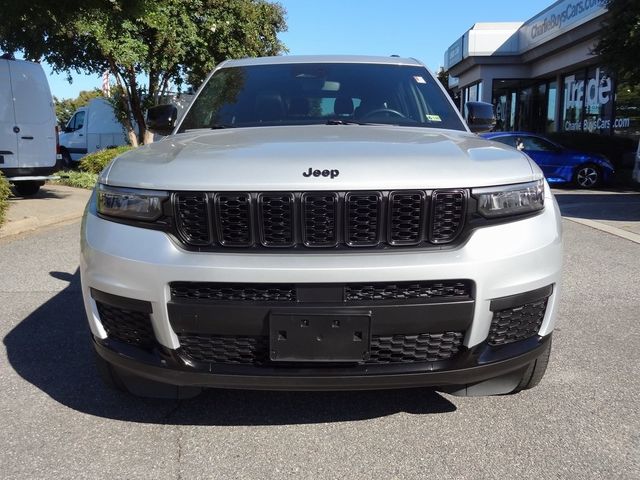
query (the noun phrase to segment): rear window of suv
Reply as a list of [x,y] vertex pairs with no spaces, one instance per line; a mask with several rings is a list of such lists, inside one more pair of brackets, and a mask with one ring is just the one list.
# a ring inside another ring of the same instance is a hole
[[180,128],[180,132],[194,129],[313,124],[334,122],[387,124],[465,130],[459,116],[433,77],[424,67],[380,64],[311,63],[307,64],[277,64],[222,68],[211,77],[187,114]]

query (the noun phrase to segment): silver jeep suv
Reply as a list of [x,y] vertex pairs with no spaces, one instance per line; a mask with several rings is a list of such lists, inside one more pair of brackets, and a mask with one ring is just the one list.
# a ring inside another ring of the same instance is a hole
[[315,56],[232,60],[221,63],[203,84],[187,112],[175,126],[175,108],[166,105],[150,109],[148,120],[153,129],[173,133],[157,143],[124,153],[103,171],[83,221],[81,267],[84,300],[100,374],[112,386],[141,395],[188,397],[207,387],[298,390],[367,389],[431,386],[460,395],[501,394],[532,387],[540,381],[548,363],[557,304],[562,251],[560,214],[540,170],[525,154],[501,144],[483,140],[470,131],[439,82],[417,60],[379,57]]

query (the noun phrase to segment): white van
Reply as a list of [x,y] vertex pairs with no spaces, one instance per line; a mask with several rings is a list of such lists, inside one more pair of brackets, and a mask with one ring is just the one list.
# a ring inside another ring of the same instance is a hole
[[112,105],[105,98],[94,98],[84,107],[79,108],[73,115],[60,135],[59,139],[60,145],[60,151],[64,165],[68,167],[72,166],[85,155],[98,150],[127,144],[127,138],[123,126],[116,118]]
[[54,171],[57,163],[56,120],[54,106],[47,79],[40,64],[20,60],[4,55],[0,60],[0,169],[14,186],[17,193],[23,195],[34,195]]

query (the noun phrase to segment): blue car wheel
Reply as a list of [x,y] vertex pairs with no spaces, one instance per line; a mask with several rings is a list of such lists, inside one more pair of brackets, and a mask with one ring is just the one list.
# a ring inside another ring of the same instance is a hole
[[589,188],[595,188],[600,185],[601,181],[601,174],[599,169],[596,165],[592,164],[587,164],[577,167],[574,177],[574,183],[580,188],[588,189]]

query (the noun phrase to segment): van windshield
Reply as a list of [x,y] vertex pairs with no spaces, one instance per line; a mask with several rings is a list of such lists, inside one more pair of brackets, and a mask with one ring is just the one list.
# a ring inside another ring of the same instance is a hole
[[417,66],[347,63],[303,63],[299,64],[279,64],[224,68],[217,71],[210,79],[192,105],[180,127],[179,133],[193,129],[316,124],[385,124],[466,130],[460,118],[435,80],[425,68]]

